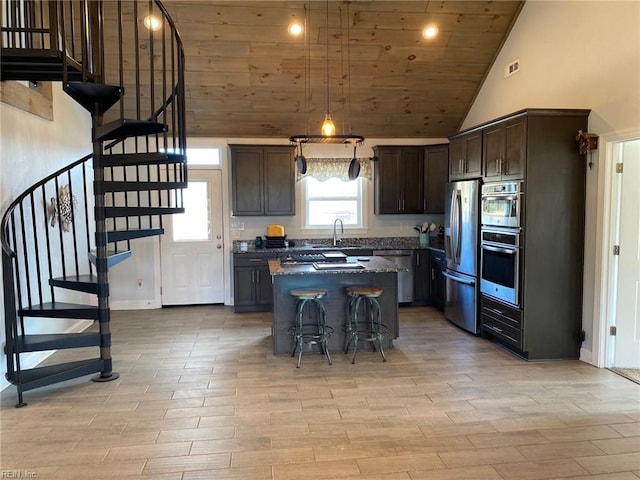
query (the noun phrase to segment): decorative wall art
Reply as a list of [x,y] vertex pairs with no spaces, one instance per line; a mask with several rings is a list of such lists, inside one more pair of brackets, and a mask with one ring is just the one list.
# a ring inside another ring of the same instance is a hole
[[50,227],[54,227],[59,220],[59,222],[63,231],[68,232],[73,221],[74,212],[77,208],[77,201],[76,197],[72,195],[68,184],[62,187],[60,186],[57,198],[52,196],[49,207],[49,214],[51,218]]

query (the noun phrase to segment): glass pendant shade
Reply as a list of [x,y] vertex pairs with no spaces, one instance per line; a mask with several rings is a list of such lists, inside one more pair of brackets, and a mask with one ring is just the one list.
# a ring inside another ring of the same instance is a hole
[[331,117],[330,113],[325,114],[325,119],[322,125],[321,129],[322,135],[327,136],[331,136],[335,135],[336,129]]

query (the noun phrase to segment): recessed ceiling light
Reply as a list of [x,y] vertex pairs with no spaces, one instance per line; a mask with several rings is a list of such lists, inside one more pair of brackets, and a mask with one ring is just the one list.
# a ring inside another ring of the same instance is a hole
[[423,36],[428,39],[434,38],[438,33],[438,28],[435,26],[431,25],[426,27],[423,30]]
[[303,26],[298,23],[294,22],[289,25],[288,30],[290,34],[295,36],[300,35],[303,31]]
[[148,15],[144,17],[143,22],[144,26],[148,29],[152,30],[153,31],[158,31],[161,27],[161,25],[160,20],[156,17],[152,15]]

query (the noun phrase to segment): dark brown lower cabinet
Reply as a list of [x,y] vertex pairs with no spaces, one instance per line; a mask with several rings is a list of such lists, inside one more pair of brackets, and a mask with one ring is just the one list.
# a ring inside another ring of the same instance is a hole
[[265,253],[247,254],[236,254],[234,256],[234,312],[267,311],[271,310],[273,302],[273,291],[268,264],[268,260],[278,255]]
[[426,249],[416,249],[414,252],[414,297],[413,304],[431,304],[430,291],[430,280],[431,276],[430,257],[430,251]]
[[421,305],[432,305],[440,310],[443,310],[445,297],[445,279],[442,273],[445,269],[446,265],[444,253],[438,250],[430,249],[418,249],[414,251],[414,304]]
[[446,269],[446,261],[444,252],[433,250],[430,251],[430,291],[429,295],[434,306],[440,310],[444,310],[445,296],[445,278],[443,274]]
[[522,320],[522,313],[520,310],[501,303],[481,294],[480,309],[481,330],[483,335],[489,335],[500,342],[519,351],[523,349]]

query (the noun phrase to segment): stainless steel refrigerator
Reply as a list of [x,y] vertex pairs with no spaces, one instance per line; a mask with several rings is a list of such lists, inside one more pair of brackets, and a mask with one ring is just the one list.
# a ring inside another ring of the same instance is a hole
[[479,333],[479,329],[477,313],[478,297],[478,250],[479,206],[480,180],[470,180],[447,183],[445,209],[445,248],[447,268],[444,274],[446,282],[445,316],[449,321],[474,334]]

